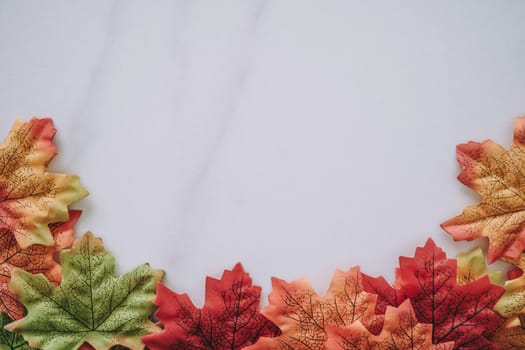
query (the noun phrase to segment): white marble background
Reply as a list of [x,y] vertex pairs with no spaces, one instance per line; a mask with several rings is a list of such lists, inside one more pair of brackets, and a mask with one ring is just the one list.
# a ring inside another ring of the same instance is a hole
[[60,150],[52,169],[79,174],[92,195],[76,205],[85,211],[77,233],[92,229],[116,255],[121,273],[145,261],[168,272],[167,284],[177,291],[187,291],[198,303],[202,301],[205,274],[215,275],[240,260],[268,294],[272,274],[289,280],[307,276],[322,293],[334,269],[360,264],[369,274],[384,274],[392,279],[398,255],[408,255],[430,235],[453,255],[473,244],[454,244],[438,224],[461,211],[462,207],[478,199],[456,181],[455,144],[490,138],[509,146],[514,117],[525,113],[525,1],[40,1],[0,1],[0,135],[5,135],[16,117],[52,116],[59,131],[57,138]]

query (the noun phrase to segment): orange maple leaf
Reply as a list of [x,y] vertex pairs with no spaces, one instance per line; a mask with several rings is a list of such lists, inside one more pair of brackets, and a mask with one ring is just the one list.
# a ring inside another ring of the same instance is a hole
[[326,327],[331,326],[340,326],[349,325],[359,320],[367,326],[372,325],[378,318],[373,315],[377,296],[364,291],[362,286],[361,275],[358,267],[354,267],[347,272],[337,270],[332,280],[326,295],[322,297],[318,296],[307,280],[303,279],[289,283],[277,278],[272,279],[273,290],[269,297],[269,305],[260,312],[279,327],[282,334],[275,338],[261,337],[256,344],[246,347],[247,350],[293,349],[297,350],[310,349],[325,349],[324,344],[327,338]]
[[387,306],[385,315],[383,328],[377,336],[373,334],[359,321],[356,322],[346,327],[330,327],[327,329],[328,333],[328,338],[325,345],[327,349],[334,350],[395,350],[399,349],[410,350],[422,350],[453,349],[455,342],[449,342],[436,345],[432,344],[432,325],[418,323],[415,313],[411,305],[409,300],[405,300],[398,308]]
[[443,223],[441,227],[456,240],[471,240],[481,237],[489,237],[488,259],[490,263],[504,256],[517,258],[525,248],[525,117],[515,119],[514,138],[511,148],[507,151],[501,146],[490,140],[481,143],[471,142],[457,146],[457,157],[462,169],[458,177],[461,182],[481,195],[482,199],[480,204],[466,207],[461,215],[455,217]]
[[87,192],[80,183],[78,176],[46,172],[46,167],[57,152],[52,140],[57,130],[53,128],[51,119],[33,119],[26,123],[16,121],[11,131],[4,142],[0,147],[0,230],[12,232],[20,247],[25,248],[33,244],[51,246],[55,244],[48,225],[57,222],[64,222],[68,220],[68,213],[67,206],[86,196]]
[[32,273],[43,273],[53,284],[59,284],[61,280],[61,268],[54,258],[55,253],[72,245],[74,238],[74,233],[73,228],[79,217],[81,212],[76,210],[70,210],[70,219],[68,222],[50,225],[50,230],[57,245],[51,246],[33,245],[24,249],[19,246],[14,236],[11,232],[6,230],[0,231],[0,312],[6,312],[12,320],[16,320],[22,318],[24,313],[24,308],[18,301],[16,297],[11,291],[8,286],[11,279],[11,272],[14,267],[20,268]]

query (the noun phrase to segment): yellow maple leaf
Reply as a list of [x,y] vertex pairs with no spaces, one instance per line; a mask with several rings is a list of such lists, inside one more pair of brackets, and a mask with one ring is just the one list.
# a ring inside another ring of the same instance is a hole
[[0,147],[0,230],[7,230],[13,234],[21,248],[25,248],[33,244],[51,246],[55,244],[49,228],[49,223],[68,221],[68,206],[89,194],[81,185],[78,176],[74,175],[52,173],[45,170],[47,166],[56,153],[56,149],[52,141],[56,131],[53,127],[51,119],[40,119],[34,118],[28,122],[16,121],[12,129],[4,142]]
[[466,207],[462,214],[445,222],[440,226],[456,240],[471,240],[481,237],[489,237],[488,259],[490,263],[504,256],[516,258],[521,254],[525,247],[525,117],[516,119],[513,144],[510,149],[506,150],[501,146],[489,140],[481,143],[471,142],[457,146],[457,157],[462,169],[458,177],[461,182],[481,195],[482,199],[480,204]]
[[[504,317],[521,316],[525,316],[525,276],[521,275],[520,277],[506,281],[504,286],[505,292],[493,308]],[[522,254],[519,259],[507,258],[503,258],[502,260],[515,266],[525,272],[525,254]]]
[[460,285],[464,285],[474,281],[488,274],[488,276],[491,283],[497,285],[501,285],[502,281],[502,273],[499,271],[488,271],[484,253],[481,248],[477,247],[469,251],[458,254],[457,261],[457,283]]

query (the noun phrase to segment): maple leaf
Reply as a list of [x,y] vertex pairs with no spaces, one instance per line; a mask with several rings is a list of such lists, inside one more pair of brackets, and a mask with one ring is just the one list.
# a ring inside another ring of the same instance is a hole
[[30,347],[26,341],[21,335],[7,331],[4,327],[5,326],[13,321],[8,315],[4,313],[0,313],[0,350],[30,350],[34,349]]
[[407,297],[404,291],[400,289],[392,287],[386,280],[383,276],[376,277],[372,277],[363,273],[361,273],[363,288],[366,291],[377,295],[377,300],[376,304],[375,313],[380,315],[385,313],[388,306],[398,307]]
[[525,117],[516,118],[513,144],[508,152],[501,146],[489,140],[482,143],[471,142],[457,146],[458,161],[462,169],[458,177],[461,182],[481,195],[482,199],[481,204],[466,207],[461,215],[455,217],[443,223],[441,227],[456,240],[470,240],[480,237],[488,237],[489,241],[488,258],[489,264],[503,256],[517,258],[525,248]]
[[460,253],[457,258],[457,281],[459,285],[464,285],[474,281],[486,275],[488,276],[491,283],[499,286],[502,282],[502,273],[499,271],[488,271],[485,256],[481,248],[477,247],[468,252]]
[[257,343],[246,348],[246,350],[273,349],[325,349],[324,344],[327,338],[326,326],[340,326],[349,325],[359,320],[367,326],[373,323],[377,319],[374,315],[376,296],[363,290],[359,268],[355,267],[346,272],[337,270],[324,297],[318,296],[307,280],[303,279],[289,283],[277,278],[272,279],[273,290],[269,296],[269,305],[262,309],[262,313],[279,327],[282,335],[273,338],[261,337]]
[[[378,303],[395,306],[406,298],[410,298],[419,322],[433,324],[433,344],[438,344],[454,341],[455,345],[454,349],[496,349],[495,345],[489,340],[502,323],[502,318],[492,309],[505,289],[490,283],[488,276],[484,276],[464,285],[457,284],[457,261],[452,259],[447,259],[446,255],[430,238],[423,247],[417,248],[414,258],[400,257],[400,267],[396,271],[396,281],[390,291],[383,285],[383,291],[378,296]],[[394,294],[401,297],[397,299],[387,297]],[[365,284],[365,289],[369,291],[369,286]],[[382,290],[378,288],[373,290]]]
[[201,310],[195,307],[187,294],[176,294],[160,283],[157,288],[157,294],[154,304],[159,307],[155,315],[164,326],[164,330],[159,333],[146,336],[141,340],[152,350],[171,349],[240,349],[255,342],[261,336],[276,336],[279,332],[278,328],[262,315],[259,311],[261,288],[253,285],[249,274],[245,272],[241,264],[237,264],[231,271],[225,270],[221,279],[207,277],[205,303]]
[[95,348],[105,350],[116,344],[123,345],[134,350],[143,349],[144,345],[140,341],[141,336],[159,330],[148,318],[155,308],[151,302],[154,297],[156,283],[162,278],[163,272],[159,270],[151,270],[147,263],[120,277],[114,277],[115,267],[114,257],[105,250],[100,239],[95,238],[88,232],[79,240],[74,242],[72,250],[61,251],[63,279],[59,286],[54,286],[42,274],[34,275],[20,269],[13,269],[10,287],[15,294],[28,310],[27,316],[6,326],[7,330],[19,333],[33,346],[45,350],[65,350],[78,349],[85,341]]
[[[504,287],[506,291],[495,306],[495,310],[505,317],[525,315],[525,275],[514,272],[511,274],[518,276],[511,280],[506,281]],[[502,260],[515,266],[521,271],[525,271],[525,254],[522,254],[519,259],[507,258],[508,257],[502,258]]]
[[46,167],[56,153],[56,149],[52,141],[56,131],[53,127],[51,119],[33,119],[26,123],[16,121],[10,133],[0,148],[0,230],[9,231],[14,235],[20,247],[25,248],[33,244],[52,246],[54,242],[48,226],[51,223],[68,221],[68,216],[67,206],[86,196],[87,192],[81,185],[78,177],[74,175],[57,174],[46,171]]
[[10,282],[12,269],[17,267],[25,270],[31,273],[43,273],[49,280],[55,284],[60,283],[61,277],[61,270],[60,266],[54,259],[55,253],[62,249],[70,247],[73,242],[74,236],[73,228],[79,217],[81,212],[77,210],[71,210],[69,215],[70,217],[69,221],[64,223],[57,223],[50,225],[50,230],[55,242],[55,246],[32,245],[23,250],[18,244],[13,234],[9,231],[4,231],[0,230],[0,312],[6,312],[9,317],[16,320],[23,317],[24,311],[23,305],[19,303],[16,297],[9,289],[8,283]]
[[[493,342],[497,344],[499,350],[510,350],[525,349],[525,315],[520,315],[520,316],[513,318],[509,320],[510,325],[507,327],[503,327],[498,330],[492,339]],[[517,325],[513,325],[513,323],[517,323]]]
[[436,344],[448,341],[455,341],[455,349],[496,349],[488,339],[502,323],[501,318],[492,310],[495,304],[504,291],[501,287],[490,284],[488,276],[485,276],[465,285],[457,285],[457,261],[447,258],[445,252],[435,245],[430,238],[423,248],[417,248],[414,258],[400,257],[400,267],[396,272],[397,277],[396,284],[402,289],[411,300],[417,316],[420,322],[433,324],[433,343]]
[[418,323],[416,316],[409,300],[405,300],[398,308],[387,306],[384,320],[384,324],[380,334],[374,335],[358,321],[346,327],[327,327],[328,337],[325,345],[327,349],[334,350],[395,350],[399,349],[408,350],[422,350],[453,349],[454,342],[450,342],[437,345],[432,345],[432,325]]

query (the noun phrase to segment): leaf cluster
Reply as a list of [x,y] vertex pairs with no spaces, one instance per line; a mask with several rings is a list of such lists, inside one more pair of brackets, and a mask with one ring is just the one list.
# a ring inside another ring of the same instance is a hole
[[[362,273],[359,267],[335,272],[326,293],[319,295],[305,278],[289,282],[274,277],[268,305],[260,310],[261,288],[253,284],[250,276],[239,263],[231,270],[225,270],[220,279],[207,277],[205,304],[201,307],[195,306],[187,294],[179,294],[160,283],[164,273],[145,264],[121,276],[116,276],[114,257],[105,250],[101,240],[88,232],[74,242],[74,226],[81,213],[68,207],[87,195],[77,176],[48,172],[47,167],[57,152],[52,139],[56,132],[50,119],[33,119],[25,123],[17,120],[0,149],[0,350],[29,349],[61,350],[78,349],[183,349],[245,349],[249,350],[306,349],[354,350],[439,349],[525,349],[525,117],[516,119],[513,144],[508,151],[491,141],[466,143],[457,147],[458,161],[461,167],[458,179],[481,196],[480,204],[465,207],[463,213],[443,223],[441,227],[456,240],[488,239],[487,260],[482,249],[477,248],[451,259],[430,239],[410,257],[400,257],[394,283],[390,284],[382,277],[372,277]],[[513,265],[506,282],[500,272],[488,270],[486,260],[490,263],[500,260]]]

